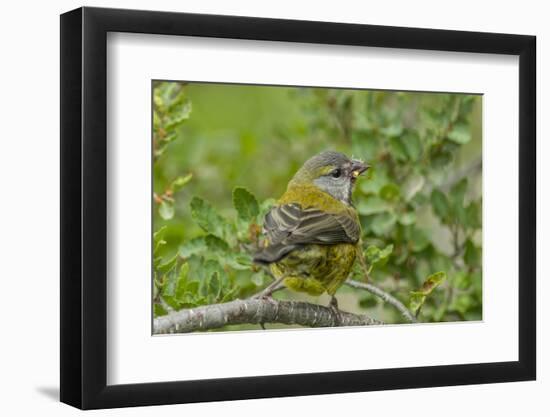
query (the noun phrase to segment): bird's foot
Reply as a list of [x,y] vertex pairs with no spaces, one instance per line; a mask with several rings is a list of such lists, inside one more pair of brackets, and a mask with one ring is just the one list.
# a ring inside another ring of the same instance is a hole
[[338,303],[336,297],[332,296],[332,297],[329,304],[329,308],[334,316],[335,326],[341,326],[342,324],[342,316],[341,312],[338,307]]
[[273,292],[274,292],[282,288],[282,282],[285,277],[280,277],[282,278],[277,279],[268,286],[262,291],[252,296],[251,299],[260,299],[273,300],[272,296]]
[[270,301],[273,300],[273,296],[272,296],[274,288],[271,286],[269,286],[263,290],[252,296],[251,295],[251,299],[259,299],[266,300]]

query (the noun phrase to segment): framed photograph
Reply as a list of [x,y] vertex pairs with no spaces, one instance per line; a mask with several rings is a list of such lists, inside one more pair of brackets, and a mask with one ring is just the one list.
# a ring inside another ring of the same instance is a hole
[[61,15],[61,401],[85,409],[533,380],[536,374],[535,267],[536,232],[535,37],[530,36],[241,17],[94,8],[81,8]]

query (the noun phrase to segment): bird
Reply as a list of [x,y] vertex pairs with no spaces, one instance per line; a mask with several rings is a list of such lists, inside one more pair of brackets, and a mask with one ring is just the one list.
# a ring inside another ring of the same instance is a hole
[[358,215],[352,201],[352,194],[357,178],[371,167],[359,159],[348,158],[345,154],[329,150],[320,153],[308,159],[289,181],[286,191],[265,216],[262,229],[265,242],[252,259],[258,264],[268,266],[274,278],[273,282],[261,293],[261,297],[271,297],[272,292],[281,285],[292,290],[316,296],[326,293],[331,297],[329,305],[335,312],[339,311],[335,293],[347,278],[356,259],[361,239],[361,227]]

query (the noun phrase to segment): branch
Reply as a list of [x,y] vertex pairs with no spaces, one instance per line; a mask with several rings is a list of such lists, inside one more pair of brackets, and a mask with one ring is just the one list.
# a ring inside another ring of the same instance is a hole
[[313,327],[356,326],[378,325],[384,323],[366,316],[354,314],[341,311],[337,313],[330,308],[310,303],[294,301],[280,301],[272,299],[249,299],[245,300],[237,300],[220,304],[209,305],[177,311],[154,319],[153,327],[155,334],[170,333],[184,333],[222,328],[226,325],[275,323]]
[[397,299],[388,293],[372,284],[368,283],[364,283],[357,281],[348,279],[345,284],[353,288],[365,290],[377,296],[386,302],[390,304],[400,311],[405,318],[412,323],[416,323],[418,321],[413,314],[408,310],[406,306]]

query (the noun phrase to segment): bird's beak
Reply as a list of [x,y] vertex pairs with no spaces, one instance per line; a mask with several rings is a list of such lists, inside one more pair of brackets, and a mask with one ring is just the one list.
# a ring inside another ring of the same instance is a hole
[[369,169],[370,167],[369,165],[359,160],[352,160],[351,170],[352,176],[352,178],[356,179],[357,177]]

